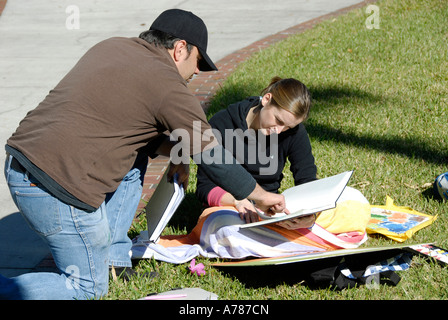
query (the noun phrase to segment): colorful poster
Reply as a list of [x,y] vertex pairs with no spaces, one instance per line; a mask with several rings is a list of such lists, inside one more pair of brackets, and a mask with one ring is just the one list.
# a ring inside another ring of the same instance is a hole
[[371,205],[371,219],[367,227],[367,232],[370,234],[378,233],[388,237],[396,241],[402,242],[412,237],[415,232],[433,223],[437,218],[437,216],[433,216],[421,213],[411,208],[394,205],[393,200],[389,197],[387,197],[385,206],[381,206]]
[[429,220],[429,218],[427,217],[410,213],[395,211],[378,208],[372,208],[371,213],[371,219],[367,227],[373,230],[380,229],[384,229],[390,232],[401,234]]

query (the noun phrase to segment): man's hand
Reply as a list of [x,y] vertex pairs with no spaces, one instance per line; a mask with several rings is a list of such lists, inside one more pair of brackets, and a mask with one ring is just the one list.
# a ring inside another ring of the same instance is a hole
[[178,175],[178,183],[179,185],[183,185],[184,189],[185,190],[186,190],[188,186],[189,172],[189,164],[185,164],[181,163],[182,164],[176,164],[170,163],[169,170],[167,175],[167,179],[170,181],[172,180],[174,175],[177,173]]
[[284,196],[281,194],[279,194],[268,192],[263,189],[257,184],[254,190],[248,197],[248,199],[253,200],[256,204],[257,208],[264,212],[268,214],[272,214],[280,212],[284,212],[288,214],[290,212],[286,209]]

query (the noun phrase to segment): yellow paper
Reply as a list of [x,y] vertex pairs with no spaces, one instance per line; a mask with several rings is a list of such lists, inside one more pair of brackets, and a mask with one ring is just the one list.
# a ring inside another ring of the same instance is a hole
[[370,219],[370,204],[352,200],[348,200],[337,204],[336,208],[324,211],[317,217],[316,223],[323,228],[332,233],[337,234],[355,231],[363,235],[366,231],[366,227]]

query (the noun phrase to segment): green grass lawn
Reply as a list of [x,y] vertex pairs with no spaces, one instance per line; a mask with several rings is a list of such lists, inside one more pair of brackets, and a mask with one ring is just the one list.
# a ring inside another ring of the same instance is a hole
[[[210,116],[218,110],[249,95],[257,95],[273,76],[294,77],[306,84],[312,93],[313,105],[306,127],[309,133],[320,178],[350,170],[355,170],[350,185],[360,190],[372,204],[383,205],[387,195],[394,199],[396,205],[407,206],[424,213],[438,216],[436,222],[415,234],[407,243],[434,242],[443,247],[448,248],[448,233],[447,204],[433,199],[431,186],[436,176],[448,170],[448,53],[448,3],[444,0],[413,1],[387,0],[378,2],[380,20],[379,29],[367,29],[365,22],[369,16],[363,8],[324,22],[304,33],[293,36],[269,48],[255,54],[230,75],[214,98],[208,112]],[[206,275],[200,278],[188,274],[186,265],[173,265],[150,260],[140,260],[135,268],[139,271],[157,271],[160,276],[151,280],[140,276],[128,283],[121,280],[110,283],[110,292],[106,299],[136,299],[152,292],[164,291],[176,287],[199,287],[216,293],[222,299],[448,299],[448,269],[414,256],[411,269],[400,273],[402,280],[396,287],[384,285],[374,290],[364,287],[335,291],[328,289],[311,289],[305,283],[285,284],[253,288],[210,266],[216,260],[196,259],[206,265]],[[194,197],[196,165],[192,164],[189,194],[164,234],[189,232],[202,208]],[[379,236],[370,238],[366,246],[394,244],[391,240]],[[143,217],[142,222],[133,226],[131,237],[146,227]],[[286,167],[283,188],[292,186],[291,175]]]

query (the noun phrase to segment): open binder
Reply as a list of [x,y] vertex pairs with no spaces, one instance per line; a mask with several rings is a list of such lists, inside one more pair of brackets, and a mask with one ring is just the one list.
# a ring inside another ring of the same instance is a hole
[[354,171],[348,171],[343,173],[329,177],[313,181],[289,188],[282,193],[285,198],[286,207],[290,212],[290,214],[278,213],[272,216],[269,216],[257,210],[260,216],[263,220],[256,222],[239,225],[241,229],[265,225],[281,221],[300,217],[313,214],[336,207],[336,203],[344,190]]

